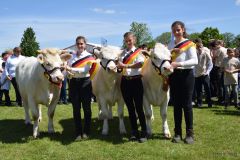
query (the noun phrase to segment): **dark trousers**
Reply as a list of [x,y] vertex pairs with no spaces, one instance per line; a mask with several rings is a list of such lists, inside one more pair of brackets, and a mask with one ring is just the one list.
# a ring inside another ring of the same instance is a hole
[[217,98],[218,96],[218,101],[221,102],[224,100],[224,92],[225,92],[224,88],[223,73],[220,68],[221,67],[214,66],[211,72],[211,80],[212,88],[215,90],[211,93],[216,93]]
[[22,105],[22,101],[21,96],[19,91],[17,81],[16,83],[16,79],[14,76],[11,81],[12,84],[14,88],[16,96],[16,101],[18,105]]
[[180,135],[182,134],[181,123],[182,125],[182,108],[184,112],[186,126],[186,130],[187,132],[193,129],[193,120],[192,101],[192,96],[194,88],[194,82],[195,80],[192,69],[185,69],[183,70],[179,69],[175,69],[172,75],[170,75],[170,87],[171,93],[174,109],[174,114],[175,130],[175,134]]
[[[91,107],[91,101],[92,87],[91,80],[88,78],[72,78],[70,81],[69,91],[70,93],[69,95],[71,99],[71,101],[73,108],[73,115],[76,131],[76,136],[78,136],[84,134],[84,133],[88,135],[90,134],[91,120],[91,114],[92,116]],[[82,127],[81,116],[81,106],[83,107],[84,115],[84,128]]]
[[138,136],[138,128],[137,123],[136,112],[137,112],[143,135],[144,134],[146,134],[146,124],[145,115],[143,109],[143,86],[141,78],[129,79],[122,77],[121,84],[121,91],[129,113],[129,117],[131,126],[131,134],[135,136]]
[[202,75],[202,76],[195,78],[195,84],[197,96],[197,103],[201,105],[202,105],[202,92],[203,94],[202,90],[203,92],[202,86],[204,86],[204,90],[206,94],[206,100],[208,104],[208,105],[212,105],[211,97],[210,82],[210,77],[207,75]]
[[9,94],[9,90],[8,90],[2,89],[4,90],[0,90],[0,94],[1,92],[0,96],[2,99],[3,93],[5,97],[5,101],[7,106],[10,105],[11,105],[10,97]]

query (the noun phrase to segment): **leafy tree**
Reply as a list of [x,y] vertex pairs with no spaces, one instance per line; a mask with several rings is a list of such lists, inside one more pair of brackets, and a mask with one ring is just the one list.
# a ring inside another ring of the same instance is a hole
[[35,33],[31,27],[27,28],[24,32],[23,37],[22,37],[20,46],[22,50],[23,55],[28,56],[35,56],[37,55],[37,51],[39,48],[39,43],[37,42],[36,41]]
[[240,48],[240,34],[239,34],[236,36],[235,37],[233,42],[235,47]]
[[169,43],[171,39],[171,32],[165,32],[155,38],[155,41],[158,42],[162,43],[163,44],[169,44]]
[[235,37],[234,34],[230,33],[231,32],[227,32],[222,34],[223,35],[223,39],[225,43],[225,47],[230,48],[228,47],[233,48],[235,47],[234,40]]
[[201,38],[203,42],[204,45],[207,46],[208,46],[209,41],[213,39],[223,39],[223,36],[220,34],[218,29],[217,28],[207,27],[207,29],[206,27],[202,33],[201,33],[199,38]]
[[141,46],[142,44],[146,44],[150,43],[153,39],[151,34],[147,26],[147,24],[143,23],[132,22],[130,26],[131,26],[131,27],[130,31],[134,33],[136,37],[136,46]]
[[198,38],[200,38],[201,33],[195,32],[196,33],[192,33],[188,35],[188,39],[192,40],[193,41]]

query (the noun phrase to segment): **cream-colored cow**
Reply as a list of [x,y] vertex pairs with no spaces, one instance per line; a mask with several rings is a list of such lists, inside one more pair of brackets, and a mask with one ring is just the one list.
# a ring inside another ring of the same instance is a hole
[[152,134],[151,123],[151,119],[153,115],[152,113],[153,113],[151,105],[158,106],[160,106],[160,111],[162,119],[162,125],[163,133],[166,138],[170,138],[171,136],[168,125],[167,120],[167,108],[170,97],[169,92],[167,80],[168,79],[168,75],[172,73],[174,71],[165,69],[170,67],[170,51],[163,45],[159,43],[156,43],[155,48],[148,54],[150,54],[143,67],[142,72],[143,78],[142,78],[144,90],[143,105],[144,105],[147,127],[147,132],[150,136]]
[[48,118],[49,116],[48,130],[49,134],[54,132],[53,122],[53,118],[56,105],[59,99],[60,90],[62,81],[63,81],[64,77],[61,71],[64,62],[71,58],[71,55],[67,53],[60,55],[63,51],[56,49],[45,49],[40,51],[38,57],[30,57],[26,58],[17,65],[16,70],[16,80],[18,84],[20,93],[22,97],[24,109],[25,109],[25,124],[31,123],[29,112],[30,109],[31,111],[34,122],[33,129],[33,137],[35,138],[39,135],[39,131],[38,126],[41,119],[41,110],[40,105],[42,104],[48,106]]
[[117,73],[117,68],[115,63],[122,51],[122,50],[110,47],[102,47],[100,51],[95,52],[100,59],[101,66],[98,72],[92,81],[93,92],[96,97],[99,107],[99,118],[104,120],[103,121],[103,126],[102,133],[103,135],[107,135],[109,130],[108,123],[108,119],[112,119],[112,106],[114,106],[116,102],[118,105],[119,128],[121,134],[127,133],[126,132],[126,131],[123,119],[123,113],[124,101],[121,94],[120,85],[121,75]]

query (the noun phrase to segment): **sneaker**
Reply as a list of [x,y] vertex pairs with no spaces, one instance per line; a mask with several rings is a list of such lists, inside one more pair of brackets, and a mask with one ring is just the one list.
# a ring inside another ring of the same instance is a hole
[[194,140],[192,136],[187,136],[184,140],[185,143],[188,144],[193,144],[194,142]]
[[75,141],[81,141],[83,139],[81,135],[80,135],[76,137]]
[[180,143],[182,139],[180,135],[175,135],[172,140],[173,143]]
[[84,140],[89,139],[89,136],[88,135],[84,133],[82,137],[82,139],[86,139]]

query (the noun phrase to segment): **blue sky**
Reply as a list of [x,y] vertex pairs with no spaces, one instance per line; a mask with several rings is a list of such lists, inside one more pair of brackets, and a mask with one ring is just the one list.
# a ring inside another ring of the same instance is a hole
[[37,40],[40,44],[41,48],[51,47],[64,48],[73,44],[77,35],[82,35],[86,36],[89,42],[96,43],[101,43],[101,37],[107,39],[109,45],[114,45],[121,46],[122,42],[122,35],[130,29],[130,24],[134,21],[147,24],[154,38],[164,32],[170,31],[170,27],[173,21],[178,20],[183,21],[186,25],[188,33],[197,32],[201,32],[206,27],[217,27],[221,33],[228,32],[234,33],[235,35],[240,34],[240,0],[152,0],[67,0],[5,0],[0,1],[0,53],[6,49],[18,46],[24,31],[28,27],[32,27],[35,31]]

